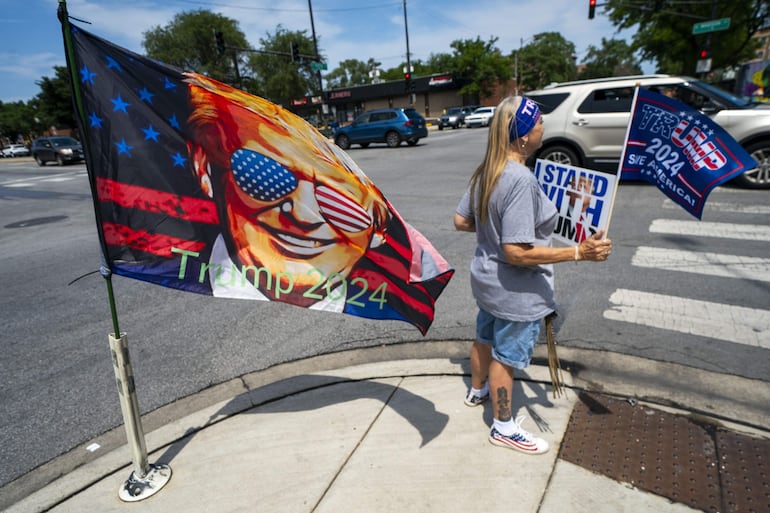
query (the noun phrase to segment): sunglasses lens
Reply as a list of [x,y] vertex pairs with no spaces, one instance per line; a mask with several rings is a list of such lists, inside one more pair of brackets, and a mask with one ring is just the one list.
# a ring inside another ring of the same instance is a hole
[[238,186],[251,197],[259,201],[270,202],[275,201],[291,193],[297,188],[298,184],[296,176],[276,161],[255,151],[241,148],[231,155],[231,167]]
[[359,232],[368,228],[372,223],[371,217],[367,211],[359,205],[350,199],[336,191],[326,186],[318,186],[315,193],[317,202],[320,208],[322,214],[327,221],[339,229],[349,232]]

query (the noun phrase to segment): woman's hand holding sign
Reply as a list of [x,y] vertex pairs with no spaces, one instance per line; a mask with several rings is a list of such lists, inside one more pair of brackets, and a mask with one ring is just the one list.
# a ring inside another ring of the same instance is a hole
[[576,247],[576,260],[581,260],[602,261],[606,260],[611,253],[612,249],[612,243],[610,239],[603,239],[605,231],[599,231],[583,241]]

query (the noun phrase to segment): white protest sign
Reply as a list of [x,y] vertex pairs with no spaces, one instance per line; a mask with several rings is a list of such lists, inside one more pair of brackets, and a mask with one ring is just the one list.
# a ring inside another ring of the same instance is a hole
[[614,173],[606,173],[558,163],[550,161],[537,159],[534,172],[545,193],[557,208],[559,218],[553,236],[555,241],[568,245],[576,245],[593,234],[608,227],[613,204],[617,178]]

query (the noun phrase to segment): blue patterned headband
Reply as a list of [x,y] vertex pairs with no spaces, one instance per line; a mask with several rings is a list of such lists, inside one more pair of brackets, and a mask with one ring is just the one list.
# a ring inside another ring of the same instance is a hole
[[512,141],[521,138],[530,132],[539,120],[541,115],[539,108],[535,102],[527,98],[523,98],[521,103],[514,117],[511,122],[510,133],[510,140]]

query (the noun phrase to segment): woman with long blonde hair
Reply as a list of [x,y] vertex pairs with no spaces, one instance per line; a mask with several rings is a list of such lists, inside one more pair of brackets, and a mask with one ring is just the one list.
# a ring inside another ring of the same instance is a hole
[[522,416],[514,419],[512,407],[513,372],[528,367],[539,335],[541,320],[556,310],[552,263],[584,260],[605,261],[612,250],[611,240],[602,239],[603,231],[573,247],[552,247],[551,239],[557,220],[557,209],[544,193],[537,180],[525,162],[542,145],[543,121],[539,108],[532,100],[518,96],[504,98],[497,107],[490,125],[485,157],[473,174],[453,217],[456,230],[477,233],[477,247],[471,263],[471,289],[479,309],[476,324],[476,339],[471,350],[471,387],[465,399],[466,406],[477,406],[491,397],[494,415],[489,440],[492,444],[530,454],[541,454],[548,451],[548,442],[521,428]]

